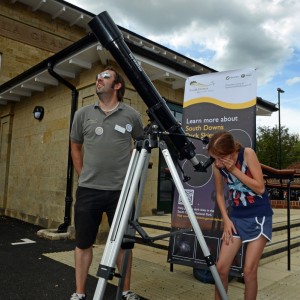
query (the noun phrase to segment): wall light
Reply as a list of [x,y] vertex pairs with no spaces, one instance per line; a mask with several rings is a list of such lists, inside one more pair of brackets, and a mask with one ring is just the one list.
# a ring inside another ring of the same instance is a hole
[[43,119],[44,113],[44,108],[41,106],[35,106],[34,111],[33,109],[33,114],[35,119],[41,121]]

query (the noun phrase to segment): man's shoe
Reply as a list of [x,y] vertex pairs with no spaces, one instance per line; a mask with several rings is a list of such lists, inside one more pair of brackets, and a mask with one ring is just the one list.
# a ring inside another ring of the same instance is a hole
[[80,297],[75,293],[74,292],[71,296],[70,300],[87,300],[87,297],[85,296]]
[[127,294],[122,296],[122,300],[140,300],[140,297],[135,293],[131,291],[128,291]]

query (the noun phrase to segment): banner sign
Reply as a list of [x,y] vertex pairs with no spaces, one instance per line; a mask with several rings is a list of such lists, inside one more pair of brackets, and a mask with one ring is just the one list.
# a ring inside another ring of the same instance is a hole
[[[200,139],[211,136],[216,132],[225,130],[231,132],[235,139],[239,141],[245,147],[254,147],[256,122],[256,103],[257,81],[255,69],[241,69],[232,71],[212,73],[194,76],[187,79],[185,85],[183,119],[183,128],[186,134],[192,138],[196,147],[197,159],[203,163],[209,159],[205,144]],[[220,249],[223,226],[220,212],[217,205],[212,166],[208,167],[207,172],[196,172],[189,161],[184,161],[181,166],[185,175],[191,177],[190,181],[182,182],[209,249],[215,261],[217,261]],[[168,261],[174,263],[188,265],[198,268],[206,268],[206,262],[196,236],[192,233],[182,233],[170,238]],[[174,196],[171,226],[173,231],[191,228],[190,221],[177,191],[175,191]],[[238,254],[232,266],[231,274],[237,276],[241,274],[243,266],[243,259],[244,249],[242,248]],[[230,210],[229,195],[226,186],[224,190],[226,205]]]

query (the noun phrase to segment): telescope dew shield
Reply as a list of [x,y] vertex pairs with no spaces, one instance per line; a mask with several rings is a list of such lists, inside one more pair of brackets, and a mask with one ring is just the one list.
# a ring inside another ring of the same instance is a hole
[[168,107],[165,100],[161,96],[133,55],[131,51],[125,42],[121,32],[108,13],[105,11],[94,17],[88,24],[98,40],[111,54],[120,66],[147,106],[148,108],[147,113],[152,121],[155,121],[161,130],[171,133],[176,133],[176,136],[169,135],[168,137],[174,145],[179,154],[179,159],[187,159],[191,161],[196,170],[202,166],[196,158],[195,147],[193,143],[186,137],[181,125],[176,119]]

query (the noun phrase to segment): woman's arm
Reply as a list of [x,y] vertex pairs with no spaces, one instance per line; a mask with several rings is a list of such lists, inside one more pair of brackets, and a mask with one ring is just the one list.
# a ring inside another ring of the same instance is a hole
[[213,167],[216,191],[216,197],[217,203],[221,213],[223,220],[229,219],[225,203],[224,194],[223,182],[223,178],[218,169],[214,164]]
[[250,177],[243,173],[235,166],[235,162],[229,159],[224,158],[223,162],[226,167],[227,170],[236,177],[244,184],[260,196],[265,190],[265,184],[264,182],[262,170],[256,154],[253,149],[247,147],[245,150],[244,155],[244,159],[253,177],[253,178]]
[[224,224],[222,239],[227,243],[225,244],[229,244],[229,241],[232,241],[232,232],[237,233],[235,228],[233,224],[228,215],[227,209],[225,204],[224,193],[223,182],[223,178],[218,169],[214,164],[213,166],[214,170],[214,174],[216,191],[216,195],[217,203],[221,213]]

